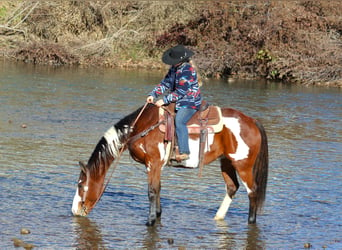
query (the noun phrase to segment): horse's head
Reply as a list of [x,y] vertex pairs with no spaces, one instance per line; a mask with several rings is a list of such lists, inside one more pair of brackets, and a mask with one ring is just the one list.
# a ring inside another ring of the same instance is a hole
[[90,212],[97,202],[102,194],[103,188],[104,178],[101,177],[97,178],[91,175],[89,168],[84,163],[80,162],[81,171],[79,177],[76,192],[73,200],[72,209],[72,213],[77,216],[86,216]]

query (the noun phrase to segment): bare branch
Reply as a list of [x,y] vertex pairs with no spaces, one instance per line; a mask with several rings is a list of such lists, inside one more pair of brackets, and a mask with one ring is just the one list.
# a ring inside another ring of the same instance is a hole
[[36,7],[38,6],[39,2],[37,1],[34,5],[25,16],[21,21],[16,24],[13,28],[17,28],[20,24],[24,22]]
[[[3,29],[15,32],[21,33],[25,34],[23,35],[26,36],[26,32],[23,30],[10,27],[4,25],[0,25],[0,29]],[[1,31],[0,33],[2,33]]]

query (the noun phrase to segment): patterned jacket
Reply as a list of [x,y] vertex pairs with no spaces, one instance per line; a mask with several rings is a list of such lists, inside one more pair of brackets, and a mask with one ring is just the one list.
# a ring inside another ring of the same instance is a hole
[[166,94],[163,98],[164,103],[167,104],[174,102],[176,103],[176,109],[183,108],[190,108],[198,110],[201,104],[201,97],[200,90],[197,78],[197,74],[195,70],[190,63],[186,62],[177,67],[172,66],[165,77],[152,91],[149,95],[157,98],[164,94]]

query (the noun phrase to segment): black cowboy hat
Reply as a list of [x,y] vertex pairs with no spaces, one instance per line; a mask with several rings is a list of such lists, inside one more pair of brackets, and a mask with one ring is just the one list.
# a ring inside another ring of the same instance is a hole
[[175,65],[190,58],[193,54],[194,56],[194,52],[186,48],[182,45],[178,45],[176,46],[171,48],[167,50],[163,53],[162,60],[165,64],[171,65]]

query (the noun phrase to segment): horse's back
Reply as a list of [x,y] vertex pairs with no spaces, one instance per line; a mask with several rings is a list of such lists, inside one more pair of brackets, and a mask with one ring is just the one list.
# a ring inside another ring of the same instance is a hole
[[262,143],[261,133],[259,128],[257,124],[257,120],[251,117],[246,115],[240,111],[235,109],[229,108],[221,108],[222,113],[222,117],[226,133],[226,137],[229,142],[225,151],[227,156],[234,162],[239,162],[239,164],[245,164],[240,160],[254,161],[256,158]]
[[237,123],[238,126],[239,124],[240,132],[241,136],[249,136],[254,137],[259,134],[259,129],[257,125],[257,120],[249,116],[238,110],[230,108],[221,108],[222,115],[223,119],[226,119],[226,124],[233,121]]

